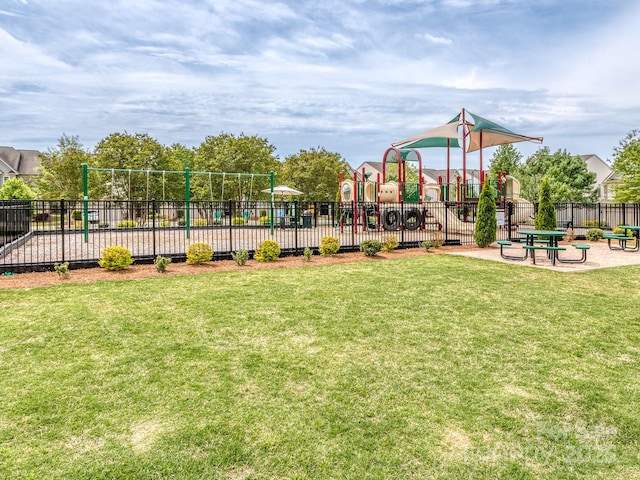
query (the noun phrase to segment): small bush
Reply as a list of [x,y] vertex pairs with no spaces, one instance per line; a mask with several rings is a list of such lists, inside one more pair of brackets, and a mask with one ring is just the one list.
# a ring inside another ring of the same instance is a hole
[[180,226],[186,226],[186,220],[183,218],[179,218],[177,222],[177,225]]
[[303,257],[304,257],[306,261],[310,262],[312,258],[313,254],[313,252],[309,247],[305,247],[304,251],[303,252]]
[[588,229],[586,232],[586,239],[590,241],[596,241],[600,240],[603,236],[604,233],[602,229],[596,228],[591,228],[593,229]]
[[159,255],[155,258],[154,263],[154,265],[157,271],[161,273],[165,273],[167,266],[173,261],[169,258]]
[[581,226],[584,227],[608,227],[608,226],[607,222],[601,221],[599,221],[595,219],[588,219],[590,220],[585,220],[581,222]]
[[80,210],[72,210],[71,214],[71,218],[75,221],[79,221],[82,220],[82,211]]
[[185,217],[185,210],[181,209],[177,209],[179,210],[176,210],[176,217],[179,219],[181,219]]
[[259,213],[260,217],[266,217],[267,215],[267,210],[265,209],[261,209]]
[[68,277],[69,273],[69,262],[64,262],[62,263],[55,263],[54,265],[54,269],[56,273],[57,273],[59,277],[64,278]]
[[137,226],[137,222],[134,220],[121,220],[117,222],[116,227],[119,228],[133,228]]
[[256,251],[254,257],[257,261],[264,262],[269,262],[274,260],[278,258],[281,252],[279,245],[275,240],[264,240],[260,245]]
[[105,222],[99,222],[98,224],[98,228],[103,229],[109,228],[109,223]]
[[246,220],[242,217],[233,217],[231,220],[231,225],[244,225],[246,224]]
[[428,252],[429,250],[432,246],[432,242],[427,240],[428,241],[423,241],[421,244],[422,247]]
[[198,218],[193,221],[193,226],[199,227],[206,226],[208,225],[208,221],[206,219],[202,218]]
[[432,247],[437,248],[439,248],[443,246],[444,242],[444,237],[442,233],[438,232],[433,237],[430,241]]
[[161,220],[159,224],[160,227],[169,227],[170,225],[170,221],[165,219],[166,220]]
[[247,250],[241,249],[236,252],[232,253],[232,257],[235,262],[238,266],[244,266],[249,258],[249,253]]
[[319,251],[322,256],[331,256],[337,253],[340,247],[338,238],[329,236],[324,236],[321,240],[321,244],[319,248]]
[[130,251],[127,248],[119,246],[110,246],[112,247],[107,247],[103,250],[101,259],[98,261],[99,265],[109,271],[118,271],[124,269],[133,263]]
[[261,216],[259,219],[259,224],[262,225],[266,225],[270,224],[270,217],[266,216]]
[[366,240],[361,243],[359,248],[361,252],[364,252],[366,256],[374,256],[378,254],[385,246],[379,241],[374,239],[369,239],[371,240]]
[[199,265],[211,261],[214,253],[212,247],[206,243],[202,242],[197,242],[189,246],[186,253],[187,257],[186,263],[193,265]]
[[395,235],[387,238],[382,246],[382,251],[385,252],[391,252],[399,247],[399,243]]

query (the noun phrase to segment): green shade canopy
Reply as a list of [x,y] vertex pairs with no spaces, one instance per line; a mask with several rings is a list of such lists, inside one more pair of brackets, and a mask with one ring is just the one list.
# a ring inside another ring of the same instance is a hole
[[469,141],[467,152],[472,152],[487,147],[519,142],[526,141],[532,141],[542,143],[542,137],[530,137],[516,133],[498,124],[473,113],[467,112],[474,118],[474,124],[468,133]]
[[458,126],[460,115],[459,114],[446,124],[424,132],[422,132],[413,136],[392,144],[392,146],[404,149],[438,147],[460,147],[458,139]]

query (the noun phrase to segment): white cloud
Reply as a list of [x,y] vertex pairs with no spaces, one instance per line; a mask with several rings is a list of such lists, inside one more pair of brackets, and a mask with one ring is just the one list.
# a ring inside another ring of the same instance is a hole
[[420,35],[416,35],[420,38],[422,38],[433,44],[446,45],[450,45],[454,42],[453,41],[452,39],[440,36],[437,36],[429,34],[424,34]]

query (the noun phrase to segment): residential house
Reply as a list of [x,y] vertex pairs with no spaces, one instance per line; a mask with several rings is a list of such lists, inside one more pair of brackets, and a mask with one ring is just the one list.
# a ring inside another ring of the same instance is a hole
[[598,202],[604,202],[613,201],[614,193],[615,176],[610,165],[595,154],[589,154],[585,155],[579,155],[581,159],[586,163],[587,170],[596,174],[596,185],[599,190],[599,195]]
[[41,162],[39,157],[40,152],[33,150],[18,150],[11,147],[6,147],[0,146],[0,188],[6,179],[16,177],[20,177],[27,181],[39,174],[38,170]]

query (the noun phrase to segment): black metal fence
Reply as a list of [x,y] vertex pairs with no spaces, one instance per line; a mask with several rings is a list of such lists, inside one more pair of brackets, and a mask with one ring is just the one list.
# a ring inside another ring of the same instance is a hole
[[[394,235],[402,248],[419,246],[424,240],[439,241],[446,245],[469,245],[474,243],[473,234],[478,204],[470,202],[388,203],[274,202],[251,201],[197,202],[147,201],[89,201],[86,213],[82,201],[37,201],[0,201],[0,272],[17,272],[51,270],[55,263],[69,262],[71,268],[96,266],[104,248],[115,245],[128,247],[137,263],[150,263],[158,254],[179,261],[185,260],[187,247],[193,242],[205,242],[214,248],[214,259],[231,259],[231,253],[243,249],[253,253],[262,241],[272,239],[279,243],[284,255],[300,255],[305,248],[318,249],[324,236],[338,237],[342,251],[356,251],[363,240],[376,239],[383,242]],[[622,224],[640,224],[640,205],[623,204],[557,204],[556,208],[558,224],[562,227],[572,226],[577,237],[585,234],[586,229],[596,227],[607,229]],[[498,211],[499,239],[516,237],[519,225],[532,225],[537,205],[522,201],[502,206]]]

